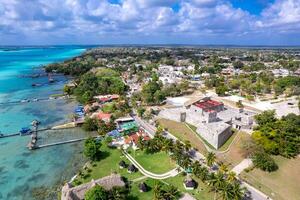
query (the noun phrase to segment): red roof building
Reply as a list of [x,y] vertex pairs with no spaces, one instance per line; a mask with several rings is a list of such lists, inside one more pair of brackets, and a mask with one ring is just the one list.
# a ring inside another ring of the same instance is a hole
[[111,118],[111,114],[103,113],[98,113],[97,116],[98,119],[101,120],[106,121],[104,122],[109,122]]

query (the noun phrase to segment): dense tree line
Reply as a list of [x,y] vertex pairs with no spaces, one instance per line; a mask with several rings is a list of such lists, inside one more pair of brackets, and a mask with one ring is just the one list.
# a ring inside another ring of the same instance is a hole
[[125,85],[117,72],[111,69],[102,69],[97,72],[98,73],[89,72],[83,75],[79,78],[78,83],[71,93],[75,95],[77,100],[80,102],[85,104],[93,100],[93,97],[97,95],[114,94],[123,94],[126,89],[126,85]]
[[275,111],[266,111],[261,114],[255,116],[255,119],[258,125],[258,126],[253,134],[253,138],[256,143],[260,145],[267,153],[275,155],[280,155],[288,158],[297,156],[300,152],[300,115],[290,114],[279,119],[275,118]]

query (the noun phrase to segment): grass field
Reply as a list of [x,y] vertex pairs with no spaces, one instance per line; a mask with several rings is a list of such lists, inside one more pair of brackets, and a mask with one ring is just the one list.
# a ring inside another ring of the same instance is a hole
[[270,196],[274,200],[300,200],[300,157],[293,159],[287,159],[280,156],[273,157],[280,168],[277,171],[269,173],[258,169],[255,169],[247,173],[243,172],[241,175],[242,178],[255,187],[259,189]]
[[[196,199],[206,200],[210,200],[214,198],[214,193],[209,190],[208,186],[204,184],[199,180],[198,180],[194,177],[192,178],[198,182],[198,187],[194,190],[189,191],[184,189],[183,182],[186,177],[181,174],[175,177],[160,181],[160,182],[164,184],[171,185],[175,186],[179,190],[181,194],[188,193]],[[132,200],[135,199],[148,200],[152,200],[153,198],[153,189],[154,187],[159,181],[148,178],[145,180],[133,183],[131,186],[131,191],[130,195],[132,196]],[[142,183],[140,182],[145,182],[150,189],[148,192],[144,193],[140,193],[138,187],[139,183]]]
[[170,159],[170,156],[166,153],[162,151],[157,153],[151,154],[147,154],[143,151],[139,150],[136,151],[132,150],[131,149],[130,154],[133,158],[134,157],[137,162],[145,169],[153,173],[162,174],[167,172],[177,167],[174,161]]
[[[234,140],[228,151],[227,151],[224,153],[217,154],[217,158],[219,162],[220,161],[228,165],[230,169],[231,168],[232,168],[239,163],[245,158],[243,154],[242,144],[245,140],[249,139],[250,135],[246,133],[240,131],[236,133],[237,135],[230,138],[229,140],[233,140],[234,139]],[[227,149],[230,144],[228,144]],[[237,137],[236,139],[233,138]],[[231,143],[233,141],[229,142]]]
[[200,180],[193,176],[191,177],[198,183],[198,187],[194,190],[188,191],[190,190],[185,190],[183,183],[186,177],[182,174],[180,174],[175,177],[174,177],[167,179],[164,180],[165,183],[171,184],[178,188],[182,193],[188,193],[196,199],[206,200],[210,200],[214,199],[214,193],[212,192],[210,192],[210,190],[207,185],[202,182]]
[[140,172],[129,174],[126,169],[120,169],[119,167],[119,163],[122,159],[123,160],[127,163],[125,164],[130,164],[130,163],[121,152],[117,149],[111,149],[103,145],[102,147],[103,155],[102,159],[100,161],[94,162],[90,167],[89,165],[89,170],[82,170],[82,171],[85,176],[79,177],[76,179],[82,183],[85,183],[91,181],[91,179],[98,179],[109,175],[112,173],[118,173],[129,180],[132,180],[139,177],[143,176]]
[[181,123],[174,121],[166,119],[159,119],[158,121],[160,125],[164,128],[168,129],[168,131],[180,140],[183,141],[183,142],[187,140],[191,142],[192,147],[197,149],[200,152],[205,155],[207,152],[207,151],[203,143],[199,137],[183,123]]

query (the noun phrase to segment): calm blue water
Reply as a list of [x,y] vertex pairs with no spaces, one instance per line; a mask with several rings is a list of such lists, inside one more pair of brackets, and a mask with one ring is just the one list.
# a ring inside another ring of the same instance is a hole
[[[82,143],[73,144],[69,144],[41,149],[34,151],[29,151],[26,146],[31,138],[21,136],[9,138],[0,138],[0,200],[7,200],[32,199],[40,194],[39,199],[45,199],[43,195],[48,194],[49,199],[57,199],[55,188],[61,181],[69,179],[74,175],[76,168],[84,161],[80,153],[82,150]],[[52,94],[62,93],[61,89],[66,79],[65,77],[54,77],[58,82],[49,86],[47,77],[35,78],[21,78],[22,75],[42,72],[37,67],[41,65],[64,60],[81,54],[85,49],[77,47],[52,47],[50,48],[25,48],[9,51],[0,48],[0,102],[6,102],[15,100],[48,97]],[[0,131],[5,134],[17,132],[21,127],[28,126],[33,119],[38,119],[42,122],[42,126],[47,126],[64,123],[69,120],[69,116],[77,103],[64,100],[52,100],[54,101],[26,103],[13,105],[0,105]],[[79,138],[85,136],[85,132],[75,129],[74,130],[54,131],[44,132],[40,134],[40,143],[48,143],[69,138]],[[43,86],[35,88],[31,86],[34,82],[44,84]]]

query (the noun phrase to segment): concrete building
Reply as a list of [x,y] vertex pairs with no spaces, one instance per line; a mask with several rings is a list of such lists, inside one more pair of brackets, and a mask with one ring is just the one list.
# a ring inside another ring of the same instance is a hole
[[197,127],[197,133],[208,142],[215,148],[217,149],[223,145],[232,134],[231,128],[242,129],[248,129],[252,128],[253,122],[253,117],[254,113],[246,112],[242,110],[225,107],[223,103],[213,100],[209,97],[203,97],[205,98],[200,98],[193,101],[190,101],[181,107],[167,109],[163,110],[159,113],[159,117],[168,119],[180,122],[186,122],[193,125]]

